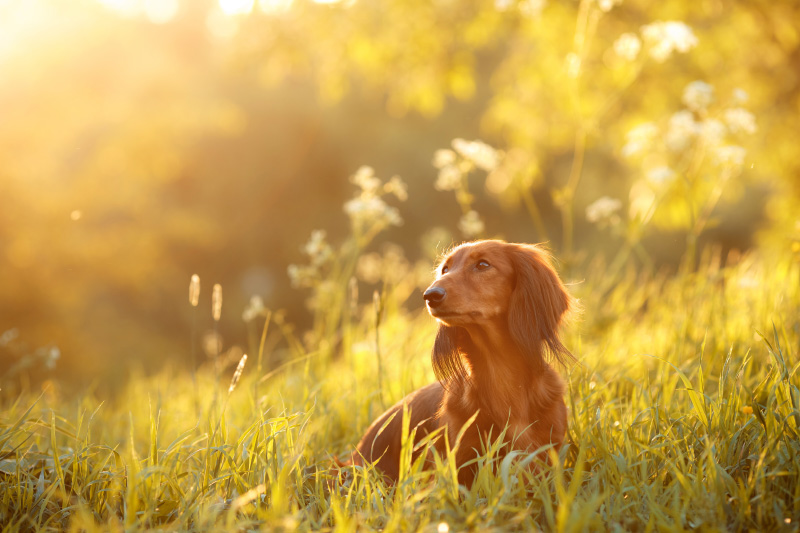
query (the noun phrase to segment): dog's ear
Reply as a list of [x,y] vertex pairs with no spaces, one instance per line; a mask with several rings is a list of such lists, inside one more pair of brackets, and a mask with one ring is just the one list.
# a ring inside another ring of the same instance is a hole
[[511,257],[515,273],[515,286],[511,298],[508,318],[511,335],[520,350],[528,356],[534,366],[540,365],[543,357],[548,356],[562,365],[575,358],[561,342],[559,335],[559,328],[563,317],[572,305],[572,299],[551,264],[549,254],[541,248],[533,245],[512,245]]
[[464,339],[464,333],[462,328],[440,324],[436,336],[432,352],[432,364],[435,375],[439,381],[446,388],[448,383],[454,381],[459,382],[465,380],[467,376],[467,372],[460,353],[461,351],[460,347]]

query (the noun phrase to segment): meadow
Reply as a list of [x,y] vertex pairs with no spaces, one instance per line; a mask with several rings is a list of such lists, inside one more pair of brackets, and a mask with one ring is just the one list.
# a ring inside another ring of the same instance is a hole
[[[566,329],[566,342],[579,362],[561,371],[568,379],[569,430],[567,443],[550,464],[540,456],[511,456],[498,463],[495,442],[483,451],[479,476],[471,489],[458,485],[450,456],[438,457],[435,472],[407,462],[399,483],[388,487],[373,470],[349,467],[346,479],[332,469],[334,456],[346,457],[373,418],[406,393],[433,380],[429,355],[436,325],[415,302],[427,274],[424,266],[398,262],[397,249],[371,259],[385,283],[373,302],[360,304],[352,283],[332,284],[357,262],[357,248],[334,250],[317,235],[309,255],[323,253],[335,267],[313,293],[337,293],[343,306],[319,305],[315,317],[321,338],[331,339],[328,328],[338,324],[336,342],[317,342],[317,350],[308,350],[289,324],[256,303],[244,315],[257,333],[251,353],[234,377],[238,353],[228,354],[227,364],[201,366],[195,376],[172,367],[152,376],[133,376],[114,401],[99,402],[90,391],[77,397],[62,397],[47,387],[41,395],[19,386],[16,395],[3,390],[0,441],[0,522],[5,530],[307,530],[459,531],[466,530],[640,531],[663,530],[796,530],[800,512],[800,407],[797,305],[800,300],[800,254],[794,250],[770,258],[755,252],[726,260],[708,251],[695,268],[668,276],[631,269],[612,270],[600,260],[586,266],[580,278],[566,278],[584,310]],[[292,355],[279,365],[269,364],[272,345],[285,341]],[[542,462],[537,474],[524,466],[531,461]]]
[[[0,533],[23,531],[609,531],[798,531],[800,527],[800,165],[795,141],[800,109],[800,8],[789,2],[616,0],[455,2],[291,0],[80,0],[6,0],[0,11],[0,62],[10,81],[0,87],[0,390]],[[412,427],[405,436],[400,480],[389,486],[372,467],[340,467],[373,419],[405,395],[435,380],[429,359],[437,327],[421,298],[443,253],[463,241],[483,238],[545,243],[578,307],[563,330],[563,340],[577,361],[557,370],[565,377],[569,424],[565,446],[503,456],[500,440],[484,443],[475,484],[460,487],[453,453],[436,455],[434,469],[412,459]]]

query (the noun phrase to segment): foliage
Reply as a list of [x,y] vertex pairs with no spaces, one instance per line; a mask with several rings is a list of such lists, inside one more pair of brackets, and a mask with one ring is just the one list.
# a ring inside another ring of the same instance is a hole
[[[798,6],[754,0],[732,4],[601,0],[460,2],[260,2],[239,15],[221,13],[238,2],[195,2],[165,25],[164,3],[141,2],[149,21],[112,11],[135,3],[37,0],[8,18],[35,47],[0,48],[0,60],[14,78],[0,89],[4,120],[0,128],[1,278],[0,334],[0,520],[3,530],[288,529],[356,530],[615,530],[714,529],[796,530],[800,515],[800,363],[800,229],[796,156]],[[584,313],[568,325],[565,342],[580,360],[568,373],[569,438],[562,450],[497,459],[497,442],[486,444],[473,488],[458,487],[453,454],[438,457],[434,472],[412,462],[410,433],[405,441],[403,476],[389,487],[370,468],[335,468],[334,454],[345,458],[368,424],[390,404],[433,379],[428,357],[436,326],[418,307],[418,291],[430,281],[431,264],[458,236],[549,242]],[[188,307],[179,292],[194,271]],[[74,384],[95,382],[87,391],[72,393]],[[289,320],[305,306],[311,319]],[[132,371],[140,360],[156,372]]]
[[[227,302],[243,308],[253,295],[288,313],[294,323],[316,329],[286,278],[285,264],[302,262],[300,242],[323,226],[329,239],[344,240],[348,225],[338,215],[349,192],[345,177],[366,162],[381,176],[402,175],[411,194],[398,213],[405,223],[388,234],[413,262],[431,250],[419,242],[493,235],[526,242],[547,241],[570,270],[598,252],[647,265],[675,267],[688,247],[696,259],[706,242],[744,250],[758,243],[779,249],[800,241],[795,135],[799,94],[794,65],[800,45],[797,5],[783,2],[577,1],[416,2],[407,0],[322,4],[300,0],[159,2],[8,0],[0,5],[0,22],[8,39],[0,44],[0,61],[9,81],[0,88],[0,196],[1,280],[0,321],[3,331],[18,328],[22,351],[0,348],[0,372],[6,373],[26,353],[50,344],[60,348],[59,378],[80,387],[93,382],[114,389],[133,365],[156,371],[166,355],[186,361],[186,331],[194,317],[180,306],[176,289],[191,272],[225,286]],[[599,224],[587,220],[586,209],[605,196],[619,202],[617,217]],[[242,336],[241,324],[229,314],[217,328],[226,347]],[[431,168],[434,153],[452,148],[458,161]],[[709,90],[694,91],[705,99],[684,102],[689,87],[713,88],[713,101],[704,109]],[[213,329],[209,314],[197,318],[200,330]],[[458,169],[458,202],[449,198]]]
[[496,443],[478,461],[484,465],[472,489],[457,486],[452,456],[441,457],[434,472],[422,471],[422,463],[410,464],[396,486],[386,486],[374,471],[348,468],[348,476],[336,474],[332,454],[345,457],[366,426],[387,405],[433,378],[426,354],[435,328],[428,318],[397,305],[405,293],[397,289],[417,276],[408,266],[387,295],[377,338],[375,308],[365,304],[343,319],[349,336],[335,360],[295,342],[292,360],[266,375],[246,366],[240,383],[236,375],[222,403],[211,400],[226,394],[209,364],[199,370],[195,389],[188,375],[170,368],[153,377],[135,376],[116,400],[101,403],[93,394],[65,398],[52,386],[41,395],[3,393],[0,423],[0,523],[11,529],[215,529],[252,528],[349,530],[535,529],[566,531],[593,529],[793,529],[800,517],[798,421],[800,400],[796,347],[800,338],[796,307],[800,297],[800,257],[792,253],[766,259],[753,253],[722,269],[719,258],[707,253],[697,273],[668,278],[629,271],[610,281],[600,265],[574,291],[587,310],[580,325],[568,327],[566,341],[581,361],[569,370],[570,438],[552,467],[544,461],[533,472],[525,465],[543,456],[516,456],[496,461]]

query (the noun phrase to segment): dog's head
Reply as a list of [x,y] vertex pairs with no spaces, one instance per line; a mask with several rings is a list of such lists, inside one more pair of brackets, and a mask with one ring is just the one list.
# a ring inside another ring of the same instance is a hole
[[559,339],[559,328],[565,314],[570,309],[572,300],[550,262],[550,256],[546,250],[536,245],[507,243],[495,239],[462,244],[449,253],[437,268],[436,279],[424,293],[428,311],[440,323],[433,351],[434,370],[441,381],[465,377],[465,370],[461,358],[470,328],[481,328],[509,334],[518,349],[533,367],[539,365],[547,354],[561,364],[573,357]]

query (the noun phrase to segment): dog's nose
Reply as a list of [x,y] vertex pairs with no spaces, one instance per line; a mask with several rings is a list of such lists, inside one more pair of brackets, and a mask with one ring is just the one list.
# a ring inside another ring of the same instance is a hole
[[438,287],[432,287],[425,290],[423,297],[430,307],[435,307],[440,304],[444,300],[446,296],[446,292],[444,288]]

